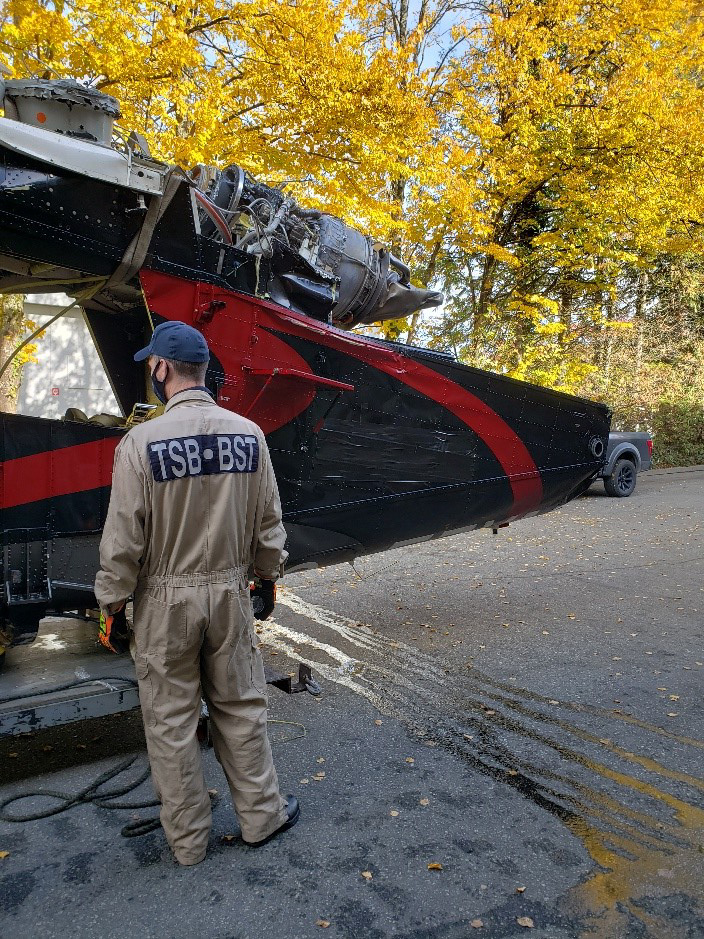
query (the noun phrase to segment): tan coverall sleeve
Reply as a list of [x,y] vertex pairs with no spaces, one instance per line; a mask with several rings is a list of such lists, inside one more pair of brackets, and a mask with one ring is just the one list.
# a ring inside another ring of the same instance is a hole
[[253,536],[252,554],[254,561],[254,570],[262,579],[277,580],[282,566],[289,554],[284,549],[286,534],[282,521],[282,512],[278,488],[266,441],[260,437],[261,474],[255,525]]
[[125,600],[132,594],[136,586],[144,555],[146,506],[145,491],[145,476],[134,442],[127,436],[121,442],[115,452],[110,503],[100,545],[100,555],[101,569],[96,576],[95,595],[101,608],[105,609],[109,606]]

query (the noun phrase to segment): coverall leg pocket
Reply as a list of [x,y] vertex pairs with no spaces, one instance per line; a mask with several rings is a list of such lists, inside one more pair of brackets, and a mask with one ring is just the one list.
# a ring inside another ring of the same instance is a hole
[[149,672],[148,662],[145,656],[137,654],[135,657],[135,669],[139,686],[139,694],[140,702],[144,723],[153,728],[156,724],[156,718],[153,703],[154,698],[152,681]]
[[262,656],[259,648],[260,644],[260,640],[254,631],[251,631],[251,682],[256,691],[261,695],[265,695],[267,690],[266,685],[266,680]]
[[232,651],[228,667],[228,677],[233,681],[236,692],[240,699],[250,697],[253,689],[260,696],[266,695],[266,682],[261,654],[258,647],[260,642],[253,628],[253,615],[248,585],[245,589],[229,591],[229,601],[232,633],[230,640]]

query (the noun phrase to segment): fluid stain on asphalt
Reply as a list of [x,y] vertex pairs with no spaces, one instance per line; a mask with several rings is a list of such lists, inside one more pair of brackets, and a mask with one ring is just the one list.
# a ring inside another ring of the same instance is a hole
[[[306,602],[287,591],[278,598],[282,607],[332,634],[328,642],[270,620],[263,624],[262,638],[266,644],[296,659],[301,646],[306,646],[306,660],[325,678],[360,694],[380,710],[397,718],[421,737],[426,737],[426,726],[432,725],[432,740],[481,773],[512,788],[559,819],[582,842],[598,868],[566,895],[564,902],[570,914],[581,916],[585,936],[608,939],[625,934],[630,923],[673,939],[685,936],[668,912],[677,897],[685,904],[702,899],[701,867],[704,812],[693,802],[704,787],[703,780],[617,745],[612,738],[632,726],[657,738],[668,738],[683,747],[702,749],[704,741],[678,735],[619,711],[551,699],[496,680],[474,668],[468,677],[447,679],[436,661],[400,641],[387,639],[366,626]],[[667,783],[692,793],[693,801],[667,790]],[[579,719],[598,722],[598,735],[577,723]]]
[[25,871],[12,874],[0,878],[0,911],[7,913],[12,913],[19,909],[36,887],[36,878],[31,874]]

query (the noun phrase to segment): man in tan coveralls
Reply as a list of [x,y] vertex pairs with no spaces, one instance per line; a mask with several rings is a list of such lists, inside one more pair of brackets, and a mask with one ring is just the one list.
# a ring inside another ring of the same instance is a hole
[[202,691],[209,708],[215,752],[227,778],[244,842],[256,846],[296,823],[300,812],[295,797],[281,798],[267,734],[267,699],[263,666],[254,629],[248,577],[252,569],[270,589],[269,613],[273,607],[274,585],[284,558],[285,535],[277,486],[264,436],[257,425],[216,405],[204,385],[209,350],[200,332],[179,322],[164,322],[155,329],[149,346],[134,355],[137,362],[148,358],[154,391],[166,405],[163,415],[131,429],[115,452],[111,499],[100,547],[101,570],[96,577],[95,593],[102,610],[114,614],[134,592],[134,656],[149,757],[155,788],[162,804],[161,823],[178,863],[192,865],[204,860],[211,824],[211,808],[196,735]]

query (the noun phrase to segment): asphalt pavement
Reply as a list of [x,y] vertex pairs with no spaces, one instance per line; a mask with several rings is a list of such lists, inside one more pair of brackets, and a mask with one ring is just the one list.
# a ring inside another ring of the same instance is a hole
[[[283,792],[296,792],[303,810],[299,825],[259,850],[241,844],[226,787],[211,749],[204,752],[207,779],[214,792],[213,833],[205,862],[184,870],[172,863],[160,829],[135,839],[120,836],[125,823],[154,815],[154,809],[76,805],[49,818],[0,826],[0,931],[17,937],[262,939],[280,933],[294,939],[441,939],[539,937],[546,939],[699,939],[704,933],[704,726],[702,700],[704,581],[704,468],[646,473],[630,499],[608,499],[599,485],[557,512],[516,523],[498,533],[472,532],[364,558],[355,563],[287,577],[275,614],[261,632],[266,663],[287,672],[299,659],[311,663],[324,690],[321,698],[270,692],[270,732]],[[133,712],[0,741],[0,800],[26,791],[76,793],[132,756],[136,762],[104,787],[114,790],[138,778],[147,765],[139,714]],[[14,803],[6,811],[27,814],[60,804],[45,795]],[[154,798],[148,781],[115,801],[132,804]],[[10,651],[7,670],[20,667],[20,650]]]

